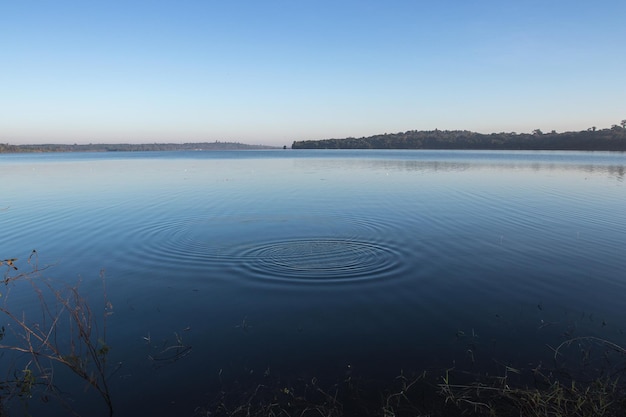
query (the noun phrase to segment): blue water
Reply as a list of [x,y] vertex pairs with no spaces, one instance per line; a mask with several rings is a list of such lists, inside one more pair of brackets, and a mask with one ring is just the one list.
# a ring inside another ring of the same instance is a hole
[[[123,363],[110,380],[117,415],[191,415],[225,382],[280,374],[281,378],[341,378],[346,372],[368,378],[393,378],[402,370],[442,370],[454,366],[498,372],[497,363],[526,368],[551,360],[553,352],[545,345],[555,346],[568,337],[590,335],[625,344],[623,306],[626,293],[626,154],[590,152],[405,151],[276,151],[257,151],[1,155],[0,257],[25,259],[36,248],[39,265],[50,265],[42,274],[56,282],[81,283],[81,290],[97,306],[102,294],[99,275],[103,268],[114,314],[108,317],[107,332],[111,363]],[[101,411],[99,400],[68,376],[64,382],[76,408]],[[39,305],[26,289],[15,289],[11,296],[26,313]],[[180,341],[188,350],[170,362],[163,352]]]

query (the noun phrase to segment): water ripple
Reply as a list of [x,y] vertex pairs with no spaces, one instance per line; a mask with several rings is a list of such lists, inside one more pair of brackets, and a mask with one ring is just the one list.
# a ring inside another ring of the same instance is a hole
[[391,240],[385,240],[372,231],[378,229],[370,225],[369,229],[362,225],[363,233],[358,233],[354,223],[347,223],[338,218],[338,222],[344,225],[344,234],[316,233],[313,228],[304,230],[297,220],[292,226],[298,231],[294,235],[289,228],[283,228],[284,232],[268,236],[263,222],[255,222],[245,218],[192,218],[147,224],[135,229],[132,235],[133,244],[126,246],[126,250],[118,254],[122,263],[140,259],[144,263],[163,268],[174,266],[182,269],[217,273],[222,277],[255,282],[276,283],[328,283],[384,280],[399,276],[407,270],[405,250]]
[[241,258],[244,268],[249,270],[257,278],[279,281],[316,282],[357,281],[379,279],[384,278],[400,267],[399,251],[391,247],[372,242],[350,240],[322,238],[289,240],[264,243],[244,250],[241,254]]

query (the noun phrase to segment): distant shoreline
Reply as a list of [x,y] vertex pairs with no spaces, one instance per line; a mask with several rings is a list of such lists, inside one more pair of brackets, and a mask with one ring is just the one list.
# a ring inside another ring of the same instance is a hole
[[249,150],[282,149],[278,147],[261,145],[250,145],[233,142],[204,142],[202,143],[185,143],[181,144],[171,143],[135,144],[52,144],[26,145],[18,145],[0,144],[0,154],[5,153],[39,153],[62,152],[138,152],[161,151],[195,151],[218,150]]
[[[567,150],[590,151],[611,151],[626,152],[626,124],[624,120],[621,125],[614,125],[610,128],[604,129],[592,128],[588,130],[558,133],[554,131],[545,133],[538,129],[529,134],[510,132],[483,134],[465,130],[453,130],[411,131],[381,134],[368,137],[295,141],[291,144],[291,149],[387,149],[400,150],[404,149],[475,150]],[[0,144],[0,154],[7,153],[89,152],[141,152],[158,151],[257,150],[286,149],[286,146],[251,145],[234,142],[216,142],[193,143],[97,144],[42,144],[22,145]]]
[[591,129],[583,131],[558,133],[554,131],[545,134],[537,128],[532,134],[504,133],[483,134],[464,130],[447,131],[443,130],[425,131],[410,131],[388,134],[375,135],[370,137],[297,141],[293,142],[292,149],[443,149],[470,150],[568,150],[591,151],[626,151],[626,123],[622,122],[622,126],[615,125],[609,129]]

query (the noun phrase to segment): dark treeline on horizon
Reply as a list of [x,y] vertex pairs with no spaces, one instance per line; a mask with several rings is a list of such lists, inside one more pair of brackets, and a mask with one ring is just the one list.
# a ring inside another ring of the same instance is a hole
[[49,144],[27,145],[13,145],[0,143],[0,153],[25,153],[48,152],[127,152],[150,151],[184,151],[207,150],[244,150],[267,149],[274,149],[275,147],[260,145],[250,145],[233,142],[217,142],[191,143],[185,143],[181,144],[171,143],[135,144]]
[[[292,149],[445,149],[494,150],[553,150],[626,151],[626,120],[622,120],[621,126],[617,125],[604,129],[591,128],[583,131],[558,133],[554,131],[545,133],[538,129],[530,133],[499,133],[483,134],[465,130],[454,130],[410,131],[375,135],[370,137],[297,141],[293,142]],[[277,146],[251,145],[234,142],[216,142],[188,143],[104,144],[45,144],[23,145],[0,144],[0,153],[74,152],[118,152],[163,151],[228,150],[244,150],[277,149]]]
[[584,131],[557,133],[553,131],[549,133],[544,133],[538,129],[531,134],[503,133],[484,134],[463,130],[448,131],[444,130],[424,131],[411,131],[357,138],[294,141],[291,149],[447,149],[500,150],[572,150],[605,151],[626,151],[626,121],[622,121],[621,126],[615,124],[609,129],[599,129],[593,128]]

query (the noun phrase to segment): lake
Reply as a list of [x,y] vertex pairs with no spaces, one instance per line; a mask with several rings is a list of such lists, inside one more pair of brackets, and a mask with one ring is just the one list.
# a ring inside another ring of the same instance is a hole
[[[56,282],[80,283],[81,293],[97,307],[103,298],[100,271],[104,270],[107,296],[114,309],[106,324],[110,363],[122,363],[108,379],[116,415],[197,415],[225,389],[248,389],[271,380],[280,387],[302,380],[337,381],[350,377],[371,381],[393,380],[402,373],[427,371],[441,374],[450,368],[497,374],[506,366],[525,370],[553,365],[554,347],[573,337],[592,336],[626,346],[624,303],[626,296],[626,154],[605,152],[398,151],[265,150],[259,151],[41,154],[0,155],[0,176],[4,188],[0,202],[0,257],[24,262],[35,248],[43,276]],[[61,372],[56,382],[74,407],[87,415],[107,415],[100,399],[79,380]],[[22,311],[35,315],[40,303],[30,290],[16,287],[10,295]],[[46,415],[57,413],[55,405],[45,404]],[[33,400],[30,410],[40,411],[41,403]]]

